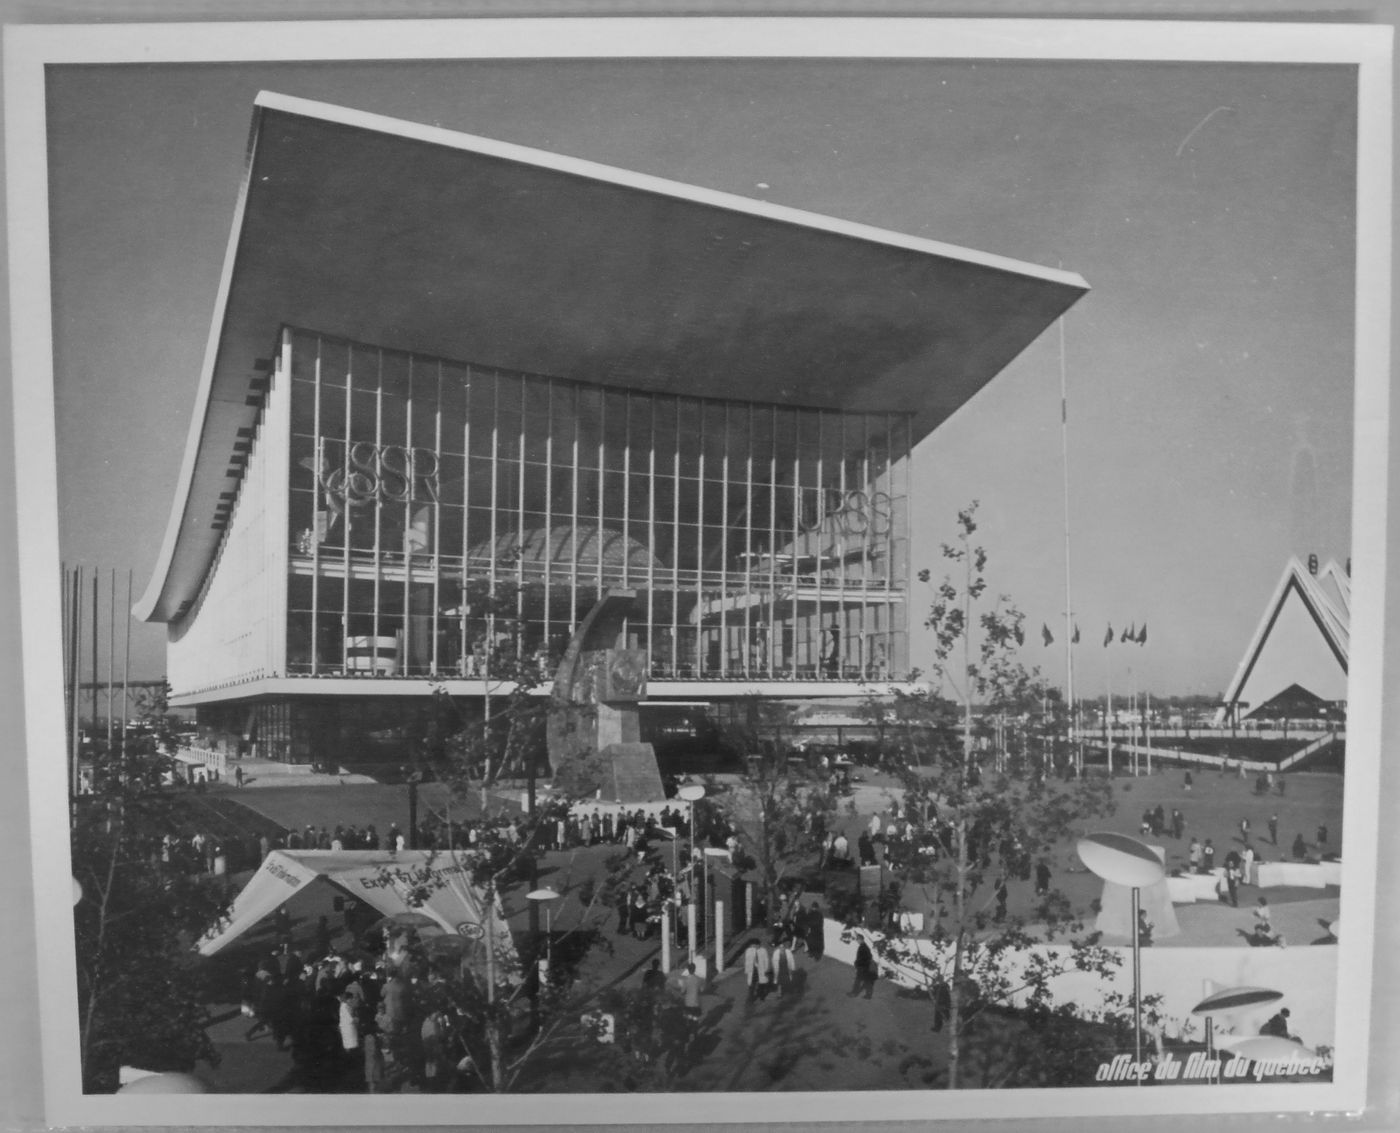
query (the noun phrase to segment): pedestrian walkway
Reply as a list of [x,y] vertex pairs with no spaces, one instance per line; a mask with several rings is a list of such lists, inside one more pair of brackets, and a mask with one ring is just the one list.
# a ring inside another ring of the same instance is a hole
[[222,781],[224,786],[238,789],[237,770],[243,771],[242,789],[252,789],[367,784],[377,782],[373,778],[361,774],[345,772],[326,773],[313,771],[309,765],[295,765],[267,760],[245,759],[230,763],[227,777]]

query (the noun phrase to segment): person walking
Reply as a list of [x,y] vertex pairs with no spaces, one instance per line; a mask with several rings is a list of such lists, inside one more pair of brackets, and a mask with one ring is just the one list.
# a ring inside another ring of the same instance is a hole
[[696,974],[696,968],[694,962],[688,962],[679,980],[686,1015],[694,1020],[698,1020],[701,1014],[700,997],[704,981]]
[[1265,941],[1273,942],[1274,936],[1271,920],[1271,911],[1265,896],[1260,896],[1253,911],[1253,931],[1255,936]]
[[1268,821],[1268,827],[1270,835],[1271,845],[1278,846],[1278,829],[1279,819],[1277,813],[1272,813]]
[[796,965],[796,957],[790,939],[785,937],[775,947],[772,954],[772,981],[779,999],[792,995],[795,981]]
[[1035,870],[1036,878],[1036,887],[1035,891],[1037,896],[1045,896],[1049,891],[1051,876],[1051,871],[1047,863],[1042,859],[1037,862]]
[[1172,830],[1174,839],[1179,840],[1183,837],[1185,822],[1184,817],[1179,809],[1174,808],[1172,812],[1171,819]]
[[1191,872],[1198,873],[1202,871],[1203,856],[1201,844],[1197,838],[1193,836],[1190,842],[1188,854]]
[[757,939],[751,939],[746,948],[743,959],[746,984],[748,988],[747,1003],[751,1004],[766,997],[771,971],[769,954]]
[[1202,849],[1203,871],[1208,874],[1214,870],[1215,849],[1211,838],[1207,838]]
[[814,899],[808,911],[805,937],[808,956],[815,962],[821,960],[824,954],[825,918],[818,903]]
[[661,962],[659,958],[653,958],[649,967],[642,977],[641,985],[643,990],[653,995],[664,989],[666,980],[665,976],[660,967]]
[[861,936],[854,962],[854,979],[848,997],[856,997],[863,988],[866,999],[871,999],[877,976],[877,972],[873,953],[866,938]]

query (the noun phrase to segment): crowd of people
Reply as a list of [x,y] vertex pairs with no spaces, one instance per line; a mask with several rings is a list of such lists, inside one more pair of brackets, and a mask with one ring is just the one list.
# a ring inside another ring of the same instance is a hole
[[294,948],[280,915],[277,948],[246,969],[242,979],[242,1013],[252,1020],[244,1039],[251,1042],[264,1036],[291,1055],[291,1068],[284,1088],[321,1092],[395,1092],[409,1086],[423,1092],[458,1092],[481,1087],[480,1073],[465,1042],[466,1020],[448,987],[450,973],[427,957],[413,929],[396,926],[383,930],[382,953],[368,955],[357,949],[340,952],[328,947],[326,918],[321,918],[314,957],[306,961]]

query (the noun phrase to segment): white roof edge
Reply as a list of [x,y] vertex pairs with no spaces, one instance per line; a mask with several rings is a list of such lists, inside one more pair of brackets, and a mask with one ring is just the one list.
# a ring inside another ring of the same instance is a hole
[[246,148],[243,172],[238,189],[228,243],[220,276],[211,325],[201,369],[195,405],[167,528],[153,573],[145,591],[132,608],[132,613],[139,621],[170,621],[170,612],[158,609],[167,584],[189,501],[198,454],[201,446],[213,383],[215,364],[223,330],[235,261],[245,214],[261,117],[255,113]]
[[1292,580],[1297,580],[1304,600],[1313,604],[1319,627],[1330,640],[1330,644],[1345,656],[1349,655],[1349,626],[1343,623],[1325,594],[1297,556],[1293,555],[1289,559],[1265,606],[1250,642],[1222,699],[1228,704],[1238,697],[1242,685],[1264,641],[1268,625],[1274,616]]
[[260,91],[254,100],[257,106],[498,158],[679,199],[926,254],[933,255],[1088,291],[1091,286],[1078,274],[841,219],[589,161],[493,139],[274,92]]
[[1340,595],[1345,609],[1345,613],[1349,615],[1350,609],[1350,579],[1335,558],[1330,558],[1320,572],[1319,577],[1331,577]]

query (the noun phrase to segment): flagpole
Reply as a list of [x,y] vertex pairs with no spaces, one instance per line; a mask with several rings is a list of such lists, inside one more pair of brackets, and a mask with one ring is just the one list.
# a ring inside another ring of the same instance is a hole
[[1152,776],[1152,763],[1151,730],[1150,721],[1151,717],[1150,692],[1145,692],[1146,704],[1146,710],[1144,716],[1144,737],[1146,749],[1146,768],[1148,777]]
[[1105,665],[1106,693],[1105,731],[1107,758],[1109,777],[1113,778],[1112,721],[1111,663],[1111,658]]
[[1067,435],[1067,370],[1065,356],[1064,314],[1057,320],[1061,390],[1061,427],[1064,527],[1065,581],[1066,703],[1069,707],[1069,742],[1075,756],[1077,774],[1083,775],[1082,755],[1075,745],[1076,727],[1073,664],[1073,621],[1071,587],[1071,555],[1068,446]]

